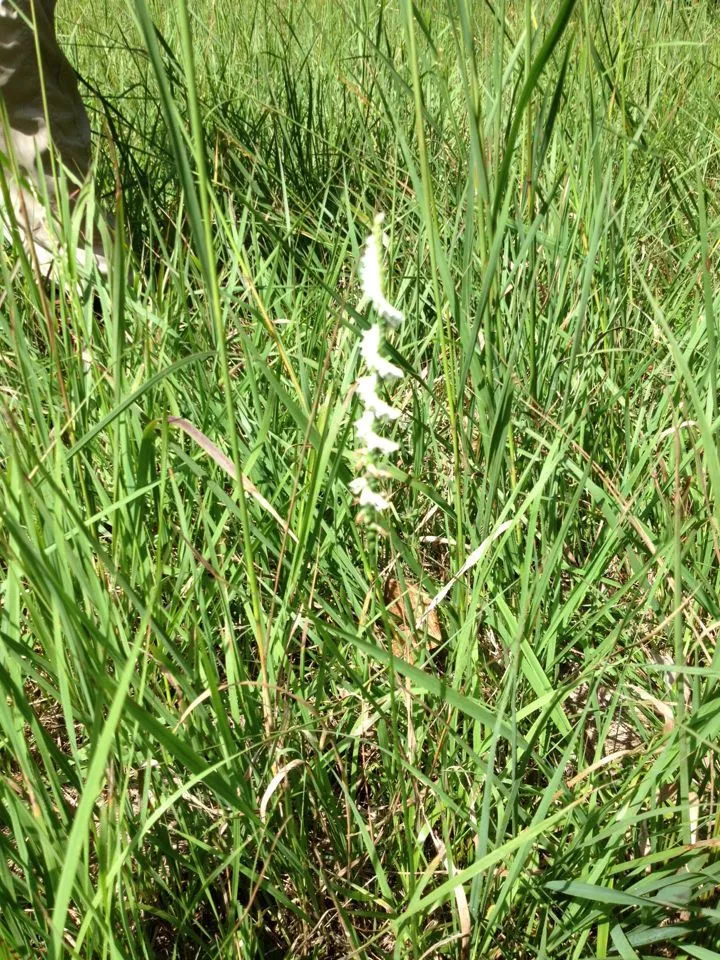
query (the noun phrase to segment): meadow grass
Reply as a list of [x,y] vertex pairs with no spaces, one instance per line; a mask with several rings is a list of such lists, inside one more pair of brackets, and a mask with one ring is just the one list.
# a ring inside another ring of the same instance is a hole
[[[716,345],[720,30],[714,4],[656,0],[448,3],[187,0],[67,0],[59,9],[62,40],[83,79],[97,146],[96,178],[79,209],[113,211],[121,243],[107,237],[110,279],[80,269],[71,255],[45,285],[17,245],[0,252],[0,688],[0,957],[5,958],[497,958],[720,958],[719,654],[720,472]],[[378,210],[385,211],[387,295],[406,315],[386,355],[406,373],[387,395],[402,416],[385,431],[401,445],[388,467],[386,532],[359,523],[351,490],[360,334],[373,320],[357,281],[362,245]]]

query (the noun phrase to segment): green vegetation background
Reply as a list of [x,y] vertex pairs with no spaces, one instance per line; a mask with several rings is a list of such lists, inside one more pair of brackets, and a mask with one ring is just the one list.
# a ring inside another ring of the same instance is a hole
[[[719,672],[720,482],[716,348],[720,28],[714,3],[673,0],[477,3],[173,1],[153,4],[67,0],[58,11],[63,43],[83,78],[98,150],[97,195],[84,194],[79,210],[112,209],[128,245],[115,244],[110,280],[84,276],[71,257],[47,287],[17,247],[0,255],[0,749],[0,956],[28,958],[574,958],[720,958]],[[350,492],[359,334],[369,315],[360,302],[356,265],[375,210],[386,211],[389,293],[408,318],[393,339],[393,357],[407,372],[391,393],[400,408],[388,535],[358,526]],[[243,488],[195,441],[192,428],[210,438],[248,478]],[[434,615],[423,617],[431,598],[451,584]]]

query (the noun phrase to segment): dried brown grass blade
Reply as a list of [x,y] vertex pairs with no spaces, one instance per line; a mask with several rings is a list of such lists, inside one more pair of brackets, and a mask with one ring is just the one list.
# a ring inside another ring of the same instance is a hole
[[442,588],[431,601],[424,613],[418,620],[418,626],[422,625],[439,604],[448,594],[459,579],[481,560],[493,542],[509,529],[513,525],[513,520],[508,520],[503,522],[493,531],[484,540],[470,555],[460,569]]
[[[426,614],[423,612],[430,606],[431,600],[428,594],[418,585],[410,581],[405,581],[405,590],[397,579],[387,578],[384,587],[384,598],[387,608],[397,627],[397,637],[393,637],[393,653],[406,659],[410,662],[414,662],[418,646],[421,642],[427,642],[429,648],[434,649],[442,640],[442,630],[437,612],[433,609]],[[420,621],[424,625],[415,631],[413,629]]]
[[[218,466],[225,471],[228,476],[235,480],[237,479],[236,469],[231,459],[219,449],[215,443],[187,419],[178,417],[168,417],[167,421],[169,425],[180,429],[211,457]],[[248,477],[243,476],[242,481],[245,492],[257,502],[263,510],[270,514],[288,536],[297,544],[298,539],[287,523],[261,493]]]

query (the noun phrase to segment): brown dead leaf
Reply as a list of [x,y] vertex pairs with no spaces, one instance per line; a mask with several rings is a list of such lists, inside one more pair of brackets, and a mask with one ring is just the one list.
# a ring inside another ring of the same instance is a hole
[[[384,586],[384,597],[388,612],[397,626],[397,632],[393,640],[393,653],[405,659],[409,662],[414,662],[417,649],[424,641],[431,650],[443,641],[440,622],[435,608],[426,613],[430,604],[430,596],[418,585],[406,580],[404,592],[400,581],[389,577]],[[419,623],[424,616],[424,622]]]

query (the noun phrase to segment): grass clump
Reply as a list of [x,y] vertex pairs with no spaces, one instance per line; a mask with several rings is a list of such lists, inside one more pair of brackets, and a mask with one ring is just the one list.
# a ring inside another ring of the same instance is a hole
[[[0,254],[0,518],[1,953],[9,957],[155,958],[234,957],[701,958],[720,956],[717,774],[720,539],[716,329],[718,29],[710,4],[555,0],[552,4],[259,3],[86,4],[68,0],[60,11],[67,47],[86,83],[98,150],[94,203],[113,209],[123,244],[107,238],[110,277],[82,270],[71,256],[45,285],[15,248]],[[383,355],[400,370],[385,434],[404,441],[382,471],[393,505],[382,533],[359,524],[351,486],[363,331],[373,323],[356,271],[378,209],[386,211],[388,300],[406,316]]]

